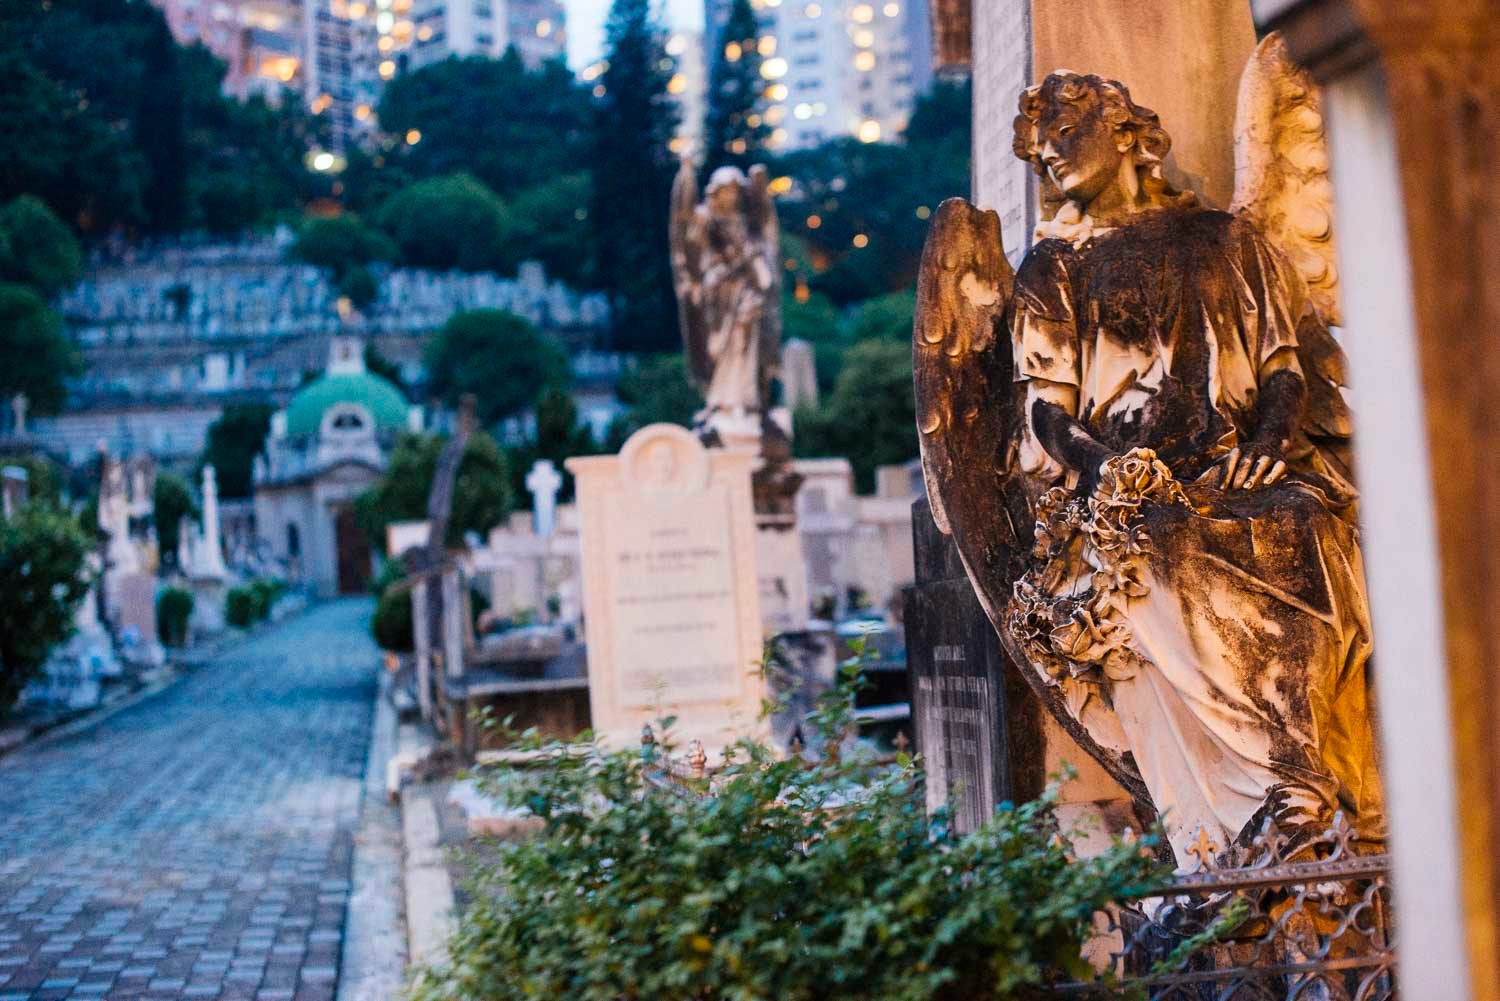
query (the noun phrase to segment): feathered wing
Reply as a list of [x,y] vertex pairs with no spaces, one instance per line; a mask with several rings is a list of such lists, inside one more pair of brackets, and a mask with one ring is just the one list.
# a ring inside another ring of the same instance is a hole
[[700,388],[706,387],[712,378],[713,364],[708,348],[709,326],[706,318],[703,286],[705,249],[696,211],[699,195],[696,174],[691,162],[684,158],[673,184],[670,209],[669,238],[674,287],[679,307],[679,316],[689,374]]
[[761,401],[768,400],[771,380],[780,375],[782,272],[779,233],[779,224],[767,169],[763,164],[750,168],[745,201],[749,227],[769,274],[770,285],[759,338],[761,386]]
[[1273,32],[1262,40],[1244,69],[1239,89],[1235,133],[1235,196],[1230,210],[1253,222],[1261,233],[1287,256],[1307,287],[1311,308],[1299,326],[1299,356],[1309,388],[1305,427],[1308,437],[1339,465],[1346,465],[1352,421],[1343,392],[1347,379],[1345,356],[1329,328],[1340,324],[1329,154],[1319,92],[1308,74],[1291,60],[1280,34]]
[[1004,647],[1049,712],[1080,745],[1141,802],[1150,802],[1136,768],[1130,758],[1098,743],[1072,715],[1058,686],[1047,684],[1005,627],[1006,611],[1013,584],[1031,551],[1035,531],[1034,496],[1037,489],[1019,468],[1018,449],[1024,430],[1024,394],[1015,380],[1007,321],[1015,274],[1003,252],[999,217],[957,197],[943,203],[933,217],[919,271],[913,349],[916,408],[924,476],[933,517],[943,532],[953,536],[972,584]]

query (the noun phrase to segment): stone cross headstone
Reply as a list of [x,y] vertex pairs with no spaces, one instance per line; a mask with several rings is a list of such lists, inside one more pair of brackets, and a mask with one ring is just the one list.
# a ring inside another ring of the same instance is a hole
[[762,652],[751,475],[757,456],[747,451],[706,449],[689,430],[673,424],[653,424],[633,434],[617,456],[574,457],[566,465],[576,478],[581,538],[585,625],[593,727],[606,743],[621,747],[639,739],[642,726],[668,714],[677,716],[676,739],[720,748],[742,734],[757,732],[764,684],[758,665]]
[[814,347],[807,341],[800,338],[794,338],[787,341],[782,347],[781,362],[784,405],[793,412],[804,407],[817,407],[819,400],[819,393],[816,376]]
[[563,481],[551,460],[541,459],[536,461],[526,478],[525,484],[533,499],[534,529],[535,534],[544,538],[552,535],[555,525],[557,495]]
[[917,582],[906,591],[905,630],[916,745],[926,764],[928,809],[948,806],[956,830],[969,833],[985,821],[1002,801],[1031,798],[1041,792],[1046,770],[1039,706],[1016,670],[1010,666],[965,573],[952,539],[938,532],[925,499],[912,506]]

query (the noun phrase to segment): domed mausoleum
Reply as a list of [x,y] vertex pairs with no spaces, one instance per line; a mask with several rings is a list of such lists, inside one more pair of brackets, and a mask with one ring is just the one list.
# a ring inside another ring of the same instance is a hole
[[259,536],[269,544],[271,558],[284,565],[294,582],[310,586],[319,596],[364,592],[373,568],[373,552],[353,513],[353,500],[380,478],[398,434],[405,430],[422,430],[421,410],[410,405],[396,386],[365,368],[362,342],[357,337],[333,337],[326,372],[297,392],[285,409],[274,415],[265,453],[256,459],[254,491],[255,519]]

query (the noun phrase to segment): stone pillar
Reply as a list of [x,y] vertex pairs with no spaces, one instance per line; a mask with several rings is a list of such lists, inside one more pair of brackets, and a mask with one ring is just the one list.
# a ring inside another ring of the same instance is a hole
[[423,719],[431,721],[433,717],[432,682],[432,660],[433,646],[430,628],[429,583],[425,578],[414,583],[411,590],[412,617],[414,640],[414,669],[419,709]]
[[198,561],[194,571],[197,576],[222,578],[227,572],[222,550],[216,476],[214,467],[206,464],[202,473],[202,539],[196,555]]

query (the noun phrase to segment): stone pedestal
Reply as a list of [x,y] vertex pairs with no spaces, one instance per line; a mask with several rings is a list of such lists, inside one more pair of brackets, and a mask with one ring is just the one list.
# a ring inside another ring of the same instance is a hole
[[164,651],[159,641],[155,601],[157,582],[155,575],[136,571],[121,575],[118,581],[118,615],[117,624],[122,645],[122,652],[126,659],[135,663],[157,666],[164,662]]
[[190,633],[195,636],[213,636],[222,633],[227,627],[225,603],[228,589],[224,577],[196,576],[191,578],[190,585],[194,598],[194,604],[190,622]]

